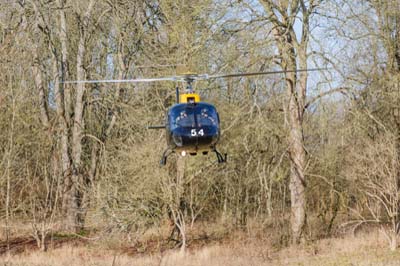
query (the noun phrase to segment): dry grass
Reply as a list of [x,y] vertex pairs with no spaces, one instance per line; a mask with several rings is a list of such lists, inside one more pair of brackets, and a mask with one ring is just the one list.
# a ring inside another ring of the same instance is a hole
[[187,266],[208,265],[212,266],[227,265],[237,266],[242,265],[347,265],[358,265],[363,266],[374,265],[400,265],[400,251],[392,252],[388,251],[385,240],[379,232],[375,232],[353,237],[348,237],[340,239],[327,239],[312,243],[277,251],[266,243],[249,239],[223,244],[213,245],[196,250],[192,250],[183,255],[178,251],[172,251],[144,256],[129,256],[97,246],[82,246],[78,247],[69,245],[46,252],[32,252],[0,257],[0,265],[15,266],[67,266],[90,265],[102,266],[155,265],[178,265]]

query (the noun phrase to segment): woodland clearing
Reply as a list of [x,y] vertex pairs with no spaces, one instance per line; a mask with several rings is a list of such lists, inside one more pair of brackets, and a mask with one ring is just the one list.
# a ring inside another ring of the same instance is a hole
[[0,258],[1,266],[69,266],[88,265],[105,266],[112,265],[117,266],[140,265],[181,265],[185,266],[206,265],[214,266],[225,265],[312,265],[362,265],[387,266],[400,264],[400,250],[392,251],[387,249],[386,239],[380,230],[373,229],[361,232],[354,235],[349,234],[345,236],[312,241],[295,246],[280,248],[276,247],[267,239],[261,239],[242,232],[236,233],[224,239],[208,239],[208,241],[192,241],[184,255],[179,249],[164,249],[165,246],[147,243],[147,249],[141,249],[130,245],[120,239],[115,238],[101,243],[80,238],[61,239],[55,240],[47,252],[39,251],[34,241],[16,242],[12,245],[12,252],[8,255],[3,253]]

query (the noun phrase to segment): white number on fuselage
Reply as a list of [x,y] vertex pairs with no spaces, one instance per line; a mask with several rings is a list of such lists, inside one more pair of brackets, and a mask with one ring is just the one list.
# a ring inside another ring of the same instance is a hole
[[192,129],[191,132],[191,136],[204,136],[204,131],[205,130],[201,129],[198,131],[195,130],[197,129]]

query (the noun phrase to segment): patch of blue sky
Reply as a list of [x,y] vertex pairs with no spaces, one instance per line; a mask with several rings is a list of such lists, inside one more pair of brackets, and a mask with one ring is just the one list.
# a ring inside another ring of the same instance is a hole
[[[258,0],[250,0],[248,1],[232,2],[232,4],[223,4],[227,2],[216,1],[220,6],[220,10],[225,10],[225,14],[214,27],[215,31],[216,29],[235,32],[237,30],[247,31],[247,29],[252,31],[246,35],[252,38],[247,44],[252,44],[248,46],[237,42],[243,41],[232,34],[232,38],[224,45],[236,47],[243,50],[235,70],[238,72],[258,71],[261,69],[253,69],[261,66],[255,64],[252,70],[248,68],[246,57],[250,57],[254,53],[271,57],[273,54],[278,55],[277,47],[271,42],[266,42],[271,36],[271,25],[268,21],[268,15],[263,7]],[[326,23],[320,25],[322,21],[320,17],[314,16],[311,23],[312,35],[310,42],[308,52],[313,55],[309,57],[308,68],[327,67],[331,67],[329,61],[324,60],[320,55],[328,56],[330,52],[334,51],[335,49],[340,50],[339,46],[344,44],[339,40],[329,40],[323,39],[324,33],[323,28]],[[309,77],[309,94],[311,95],[326,91],[342,83],[333,69],[325,71],[317,72],[310,72]],[[277,82],[277,79],[283,79],[283,74],[278,77],[262,77],[252,78],[252,83],[263,83],[267,86]],[[297,38],[299,41],[302,36],[302,15],[300,11],[296,16],[294,27]],[[273,70],[279,70],[279,66],[274,64],[270,64],[262,71]],[[252,47],[259,41],[260,46],[257,51],[246,51],[246,47]],[[212,69],[218,69],[220,63],[223,59],[218,62],[214,62]],[[319,46],[321,39],[324,44]],[[331,46],[328,50],[322,48]],[[275,15],[280,16],[277,11]],[[223,57],[224,53],[219,55]],[[336,60],[329,60],[333,62]]]
[[[320,11],[317,22],[318,24],[314,32],[314,38],[311,44],[312,49],[323,52],[329,61],[333,63],[334,69],[329,72],[331,76],[331,82],[327,83],[323,89],[327,90],[336,87],[350,87],[354,90],[362,90],[365,86],[366,79],[360,78],[360,72],[370,73],[385,62],[385,53],[383,48],[381,39],[376,37],[376,32],[378,32],[378,21],[373,9],[366,2],[342,1],[329,1],[329,6]],[[342,100],[341,94],[334,94],[327,99],[332,100]]]

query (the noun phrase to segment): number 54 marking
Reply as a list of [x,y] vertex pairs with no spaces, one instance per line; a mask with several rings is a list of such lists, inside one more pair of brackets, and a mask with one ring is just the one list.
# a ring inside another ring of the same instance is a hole
[[204,131],[203,129],[199,129],[198,132],[196,129],[192,129],[191,132],[191,136],[204,136]]

